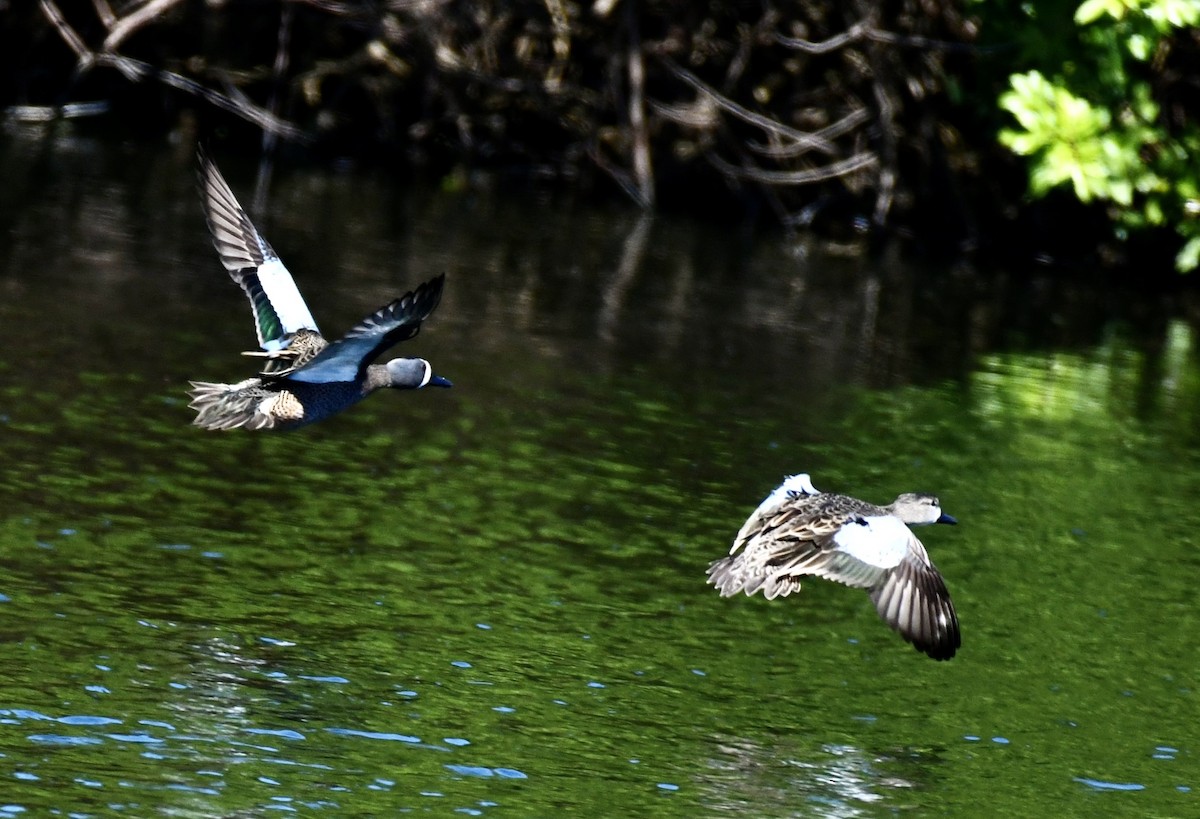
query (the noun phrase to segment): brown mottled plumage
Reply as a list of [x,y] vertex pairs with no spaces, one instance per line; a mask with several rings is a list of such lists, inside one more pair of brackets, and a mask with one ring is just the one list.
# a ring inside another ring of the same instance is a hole
[[805,474],[790,477],[764,501],[739,530],[728,556],[710,564],[707,580],[724,596],[761,592],[769,600],[801,589],[801,577],[816,576],[868,591],[881,618],[917,649],[940,661],[953,657],[961,642],[958,620],[945,583],[924,548],[906,524],[955,523],[954,519],[942,513],[938,499],[928,494],[904,493],[885,508],[844,495],[818,492]]
[[286,347],[278,350],[268,350],[244,351],[241,355],[268,359],[262,371],[262,375],[282,376],[299,369],[309,362],[328,346],[328,341],[318,332],[308,329],[300,329],[291,334]]

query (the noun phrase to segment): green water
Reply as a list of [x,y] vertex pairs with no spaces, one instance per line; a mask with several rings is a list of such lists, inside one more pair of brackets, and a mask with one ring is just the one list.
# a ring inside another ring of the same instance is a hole
[[[0,815],[396,815],[755,815],[1189,816],[1199,812],[1197,675],[1200,355],[1185,305],[1102,296],[1066,298],[1035,283],[999,293],[959,272],[938,273],[796,252],[774,241],[501,194],[401,194],[378,179],[284,175],[262,230],[294,272],[324,330],[332,335],[418,280],[447,271],[446,299],[408,351],[429,358],[455,389],[378,395],[331,421],[290,434],[208,433],[189,426],[186,380],[245,378],[253,366],[235,354],[254,342],[247,307],[208,246],[186,155],[133,158],[131,149],[15,140],[4,146],[4,244],[0,250],[0,561]],[[961,525],[920,530],[954,597],[964,633],[961,653],[948,664],[928,661],[881,625],[864,593],[814,581],[787,600],[720,599],[703,580],[746,516],[783,475],[808,470],[817,487],[886,502],[903,490],[935,491]],[[231,162],[226,175],[247,200],[250,174]]]

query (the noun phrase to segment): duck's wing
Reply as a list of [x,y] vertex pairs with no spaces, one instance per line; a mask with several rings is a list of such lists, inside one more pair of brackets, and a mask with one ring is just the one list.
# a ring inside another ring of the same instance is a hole
[[948,590],[942,577],[930,560],[925,549],[918,539],[910,533],[911,543],[907,553],[895,569],[890,572],[883,583],[871,589],[870,596],[881,618],[915,648],[938,660],[947,660],[954,656],[961,643],[959,623]]
[[273,352],[285,349],[294,333],[304,329],[319,334],[318,328],[291,275],[267,242],[259,233],[237,200],[215,164],[202,147],[198,147],[199,173],[199,186],[208,226],[216,249],[224,266],[234,281],[242,287],[251,303],[259,344],[264,351]]
[[[769,528],[775,528],[791,519],[799,509],[806,508],[804,499],[821,494],[813,485],[808,474],[802,473],[785,477],[784,481],[764,499],[743,525],[735,537],[729,553],[734,554],[756,536],[762,533]],[[783,516],[779,517],[786,505],[794,507]]]
[[287,379],[315,383],[354,381],[362,375],[368,365],[387,348],[416,336],[422,323],[433,312],[440,300],[445,279],[444,274],[431,279],[365,318],[339,339],[331,343],[314,356],[309,362],[286,375]]
[[820,577],[857,588],[871,588],[882,582],[890,570],[903,559],[913,535],[903,523],[890,514],[866,515],[833,501],[818,503],[793,503],[783,509],[765,533],[771,555],[764,563],[765,593],[769,594],[773,584],[780,584],[778,593],[785,595],[797,577],[806,575]]
[[[852,561],[846,561],[837,554],[835,538],[851,516],[838,505],[841,495],[808,495],[789,496],[780,504],[768,505],[773,501],[770,497],[751,516],[739,534],[730,555],[709,565],[709,580],[725,597],[741,591],[749,596],[761,590],[767,599],[787,595],[800,589],[800,577],[808,575],[848,582],[863,574]],[[880,572],[878,577],[861,579],[851,585],[868,585],[881,579]]]
[[243,352],[243,355],[267,359],[260,375],[278,378],[286,375],[307,364],[328,345],[327,340],[315,331],[302,329],[286,336],[286,347],[278,350],[262,352],[258,351]]
[[930,560],[923,545],[903,522],[889,514],[853,517],[839,523],[836,532],[823,538],[814,537],[792,549],[779,552],[780,558],[769,562],[761,585],[767,597],[785,595],[799,587],[799,577],[813,575],[854,587],[867,589],[880,617],[907,641],[934,659],[943,660],[953,657],[961,642],[958,620],[944,580]]

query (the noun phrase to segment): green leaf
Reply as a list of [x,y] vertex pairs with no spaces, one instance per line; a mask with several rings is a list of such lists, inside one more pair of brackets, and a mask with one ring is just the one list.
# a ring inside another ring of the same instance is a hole
[[1078,25],[1086,25],[1093,22],[1103,15],[1107,15],[1119,20],[1125,12],[1124,4],[1116,0],[1086,0],[1076,11],[1074,19]]
[[1130,54],[1136,59],[1143,62],[1147,61],[1151,55],[1154,44],[1145,36],[1138,34],[1131,35],[1126,44]]
[[1200,235],[1190,239],[1179,252],[1176,257],[1176,267],[1179,272],[1189,272],[1200,266]]

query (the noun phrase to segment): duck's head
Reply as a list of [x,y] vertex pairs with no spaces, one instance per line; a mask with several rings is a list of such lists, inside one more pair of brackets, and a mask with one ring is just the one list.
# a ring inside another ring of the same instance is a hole
[[452,383],[448,379],[434,374],[431,365],[427,360],[419,358],[397,358],[387,362],[385,367],[389,380],[388,386],[399,389],[419,389],[430,385],[442,387],[451,387]]
[[935,495],[920,493],[905,493],[898,496],[894,502],[888,507],[891,513],[907,524],[917,525],[938,523],[945,524],[957,524],[957,520],[951,516],[942,512],[939,500]]

